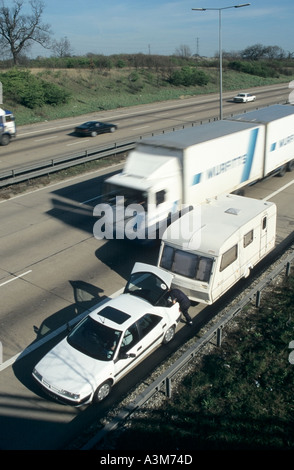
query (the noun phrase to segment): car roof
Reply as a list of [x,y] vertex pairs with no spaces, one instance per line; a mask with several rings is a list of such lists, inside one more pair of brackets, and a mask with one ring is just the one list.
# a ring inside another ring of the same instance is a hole
[[90,313],[89,316],[96,321],[112,328],[120,330],[124,330],[145,314],[148,313],[159,313],[149,302],[139,297],[136,297],[128,293],[126,294],[122,294],[117,297],[110,300],[99,306]]

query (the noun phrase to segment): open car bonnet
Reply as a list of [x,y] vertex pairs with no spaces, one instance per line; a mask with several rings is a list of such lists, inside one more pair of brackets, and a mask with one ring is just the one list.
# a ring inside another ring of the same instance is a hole
[[136,262],[131,273],[132,274],[142,272],[147,272],[151,273],[155,275],[163,281],[167,286],[169,289],[171,286],[172,280],[174,276],[174,275],[168,272],[167,272],[156,266],[151,265],[139,262]]

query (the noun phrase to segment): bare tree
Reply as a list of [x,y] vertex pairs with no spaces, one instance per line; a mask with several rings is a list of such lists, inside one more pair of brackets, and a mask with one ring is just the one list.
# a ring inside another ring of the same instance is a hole
[[188,58],[192,56],[191,50],[189,46],[185,45],[180,45],[180,47],[176,49],[174,56],[175,55],[179,57]]
[[51,33],[49,25],[43,24],[41,19],[44,9],[44,3],[39,0],[30,0],[29,3],[31,7],[31,14],[28,15],[22,14],[24,6],[24,0],[14,0],[12,8],[6,7],[3,0],[0,1],[0,45],[3,50],[9,50],[12,56],[15,66],[18,62],[18,58],[23,52],[31,47],[34,42],[48,49],[50,43],[49,38]]
[[261,44],[256,44],[251,46],[250,46],[243,50],[242,53],[242,58],[246,60],[258,60],[264,57],[264,46]]
[[72,48],[70,42],[66,36],[58,41],[54,40],[52,43],[52,47],[51,48],[53,52],[56,56],[61,58],[64,57],[69,57],[73,54]]

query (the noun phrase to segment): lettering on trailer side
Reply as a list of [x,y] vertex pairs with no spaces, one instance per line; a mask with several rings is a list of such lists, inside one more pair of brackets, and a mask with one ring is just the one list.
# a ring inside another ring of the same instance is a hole
[[[257,128],[251,131],[247,153],[244,154],[212,167],[206,170],[205,175],[206,175],[206,179],[210,179],[225,173],[239,166],[244,165],[243,172],[241,178],[241,182],[245,182],[249,179],[253,163],[259,129]],[[203,179],[203,173],[201,172],[194,175],[192,181],[192,186],[200,183]]]
[[273,142],[270,146],[270,152],[272,152],[276,150],[289,144],[293,143],[294,139],[294,134],[292,134],[288,136],[283,138],[277,142]]

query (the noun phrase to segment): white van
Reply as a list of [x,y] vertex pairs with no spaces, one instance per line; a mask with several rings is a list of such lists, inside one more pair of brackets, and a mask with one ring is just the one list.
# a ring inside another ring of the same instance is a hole
[[195,208],[171,224],[163,234],[158,260],[158,266],[174,274],[172,287],[180,288],[191,300],[203,303],[210,304],[214,302],[240,279],[249,275],[252,268],[274,248],[276,233],[276,204],[230,194],[224,194],[202,205]]

